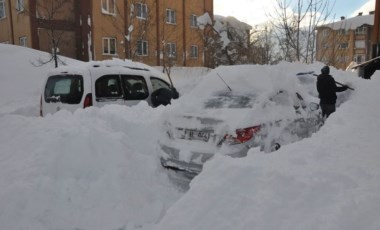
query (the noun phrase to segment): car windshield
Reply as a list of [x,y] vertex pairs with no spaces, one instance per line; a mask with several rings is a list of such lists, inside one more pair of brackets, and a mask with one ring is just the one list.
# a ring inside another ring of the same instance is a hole
[[212,108],[218,109],[221,108],[252,108],[256,97],[254,94],[238,94],[233,92],[227,91],[229,92],[223,91],[222,92],[218,92],[214,94],[209,98],[205,101],[204,107],[209,109]]
[[78,75],[58,75],[54,76],[50,76],[48,80],[45,89],[44,97],[45,95],[45,101],[49,103],[53,103],[58,102],[70,104],[76,104],[80,103],[83,93],[83,77]]

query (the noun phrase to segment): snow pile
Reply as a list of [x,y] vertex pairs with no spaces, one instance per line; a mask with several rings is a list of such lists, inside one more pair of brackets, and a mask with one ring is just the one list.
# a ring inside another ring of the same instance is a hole
[[[31,116],[37,116],[39,113],[39,104],[43,80],[45,79],[48,71],[54,68],[54,64],[53,62],[40,66],[35,65],[39,65],[39,61],[46,61],[51,59],[51,54],[13,45],[0,44],[0,53],[1,73],[0,78],[1,82],[0,99],[0,117],[2,113],[27,114]],[[59,58],[67,64],[79,63],[79,61],[67,58],[61,57]]]
[[250,150],[247,157],[238,159],[218,155],[206,164],[203,172],[191,182],[190,189],[167,213],[156,229],[172,230],[177,229],[258,229],[262,230],[277,229],[294,229],[355,230],[359,229],[374,230],[379,229],[380,223],[378,216],[380,209],[380,183],[378,179],[380,175],[379,163],[378,138],[380,123],[376,115],[380,113],[380,106],[372,99],[377,97],[380,84],[380,75],[378,74],[373,81],[360,81],[355,84],[356,90],[351,100],[342,105],[336,113],[332,114],[320,131],[310,138],[285,147],[272,154],[264,154],[255,149]]
[[[218,156],[206,163],[204,171],[191,182],[190,188],[186,193],[169,179],[167,173],[160,165],[159,158],[156,154],[156,141],[160,135],[165,135],[158,127],[166,111],[185,102],[186,95],[193,94],[187,87],[206,90],[216,87],[226,87],[216,75],[217,71],[233,89],[241,76],[259,74],[282,74],[287,80],[299,72],[319,71],[323,64],[310,65],[282,63],[271,67],[254,66],[220,67],[204,77],[200,77],[206,70],[198,69],[193,72],[188,68],[183,76],[178,69],[173,78],[179,92],[184,92],[181,98],[168,107],[151,108],[144,102],[132,107],[112,105],[101,108],[80,109],[73,113],[62,111],[42,118],[29,116],[38,110],[42,79],[50,67],[35,68],[29,62],[44,53],[20,47],[0,44],[0,94],[0,229],[61,230],[100,230],[165,229],[169,230],[186,229],[205,229],[209,230],[251,229],[270,230],[274,229],[375,230],[379,230],[380,194],[378,141],[380,108],[375,99],[379,97],[380,75],[375,73],[372,80],[368,81],[357,78],[355,73],[331,70],[335,80],[349,84],[356,89],[338,100],[343,103],[330,117],[320,131],[308,139],[283,147],[277,152],[265,154],[255,149],[250,150],[247,157],[238,159],[222,156]],[[300,82],[311,95],[315,94],[315,78],[306,75]],[[194,80],[187,75],[200,75]],[[287,81],[278,84],[288,85]]]
[[45,118],[6,115],[1,118],[0,125],[1,129],[0,140],[1,145],[0,164],[0,229],[131,229],[156,223],[167,209],[181,194],[178,189],[169,182],[165,171],[161,167],[155,153],[155,138],[160,134],[155,125],[160,114],[161,109],[153,109],[145,103],[135,108],[120,106],[107,106],[103,109],[92,108],[71,113],[66,111],[61,111]]

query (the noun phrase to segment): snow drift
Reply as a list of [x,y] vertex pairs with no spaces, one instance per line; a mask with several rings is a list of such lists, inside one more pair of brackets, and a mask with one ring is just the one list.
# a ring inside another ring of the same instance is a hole
[[[49,67],[36,68],[30,65],[30,60],[41,53],[29,49],[0,44],[0,64],[1,68],[0,81],[0,229],[29,229],[33,230],[54,229],[70,230],[163,229],[169,230],[184,229],[251,229],[270,230],[274,229],[375,230],[380,229],[380,194],[378,140],[380,125],[378,117],[380,111],[379,104],[375,99],[379,97],[380,75],[376,73],[371,81],[358,79],[354,73],[331,70],[337,82],[350,83],[356,90],[338,100],[342,103],[317,134],[300,142],[285,146],[275,153],[265,154],[255,149],[250,150],[247,157],[239,159],[221,156],[215,157],[206,164],[203,172],[192,181],[188,191],[184,191],[168,179],[167,171],[161,168],[155,151],[157,136],[163,135],[158,127],[163,115],[170,107],[150,108],[145,102],[133,107],[111,106],[81,110],[71,113],[64,111],[42,118],[36,116],[41,88],[41,79]],[[283,63],[277,66],[258,67],[256,72],[246,72],[244,65],[229,72],[229,67],[222,67],[224,75],[232,75],[237,71],[247,74],[260,74],[263,68],[270,68],[271,72],[289,75],[312,70],[319,71],[321,64],[310,65]],[[189,78],[192,72],[187,69],[184,76],[176,75],[177,87],[184,96],[195,86],[206,77]],[[305,77],[303,84],[310,94],[315,94],[313,81]],[[174,103],[180,104],[181,98]]]

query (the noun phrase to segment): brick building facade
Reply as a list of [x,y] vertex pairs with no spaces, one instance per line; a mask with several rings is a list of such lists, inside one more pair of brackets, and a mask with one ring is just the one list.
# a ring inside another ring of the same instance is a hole
[[317,29],[316,60],[339,69],[346,69],[350,64],[352,62],[359,64],[371,58],[372,45],[371,38],[373,32],[374,18],[373,12],[368,15],[363,15],[361,13],[355,17],[346,19],[343,16],[340,21],[320,26]]
[[213,17],[213,0],[133,0],[129,1],[115,0],[0,0],[0,43],[6,43],[25,46],[51,53],[54,47],[58,48],[59,53],[65,56],[85,61],[110,59],[114,57],[130,59],[143,62],[150,65],[164,65],[167,61],[178,66],[204,66],[206,56],[203,39],[205,31],[198,28],[197,23],[197,17],[206,13]]

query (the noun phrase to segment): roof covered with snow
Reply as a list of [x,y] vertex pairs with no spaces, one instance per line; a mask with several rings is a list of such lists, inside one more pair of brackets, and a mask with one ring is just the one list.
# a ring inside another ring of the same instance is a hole
[[347,30],[353,30],[363,25],[374,25],[374,16],[373,14],[371,15],[366,15],[358,16],[331,23],[320,26],[321,27],[328,27],[334,30],[344,29]]
[[248,25],[248,24],[241,21],[240,21],[234,17],[230,16],[226,17],[218,15],[214,15],[214,20],[217,22],[221,23],[221,24],[226,26],[227,27],[233,27],[233,28],[246,31],[247,30],[251,30],[252,28],[252,26]]

